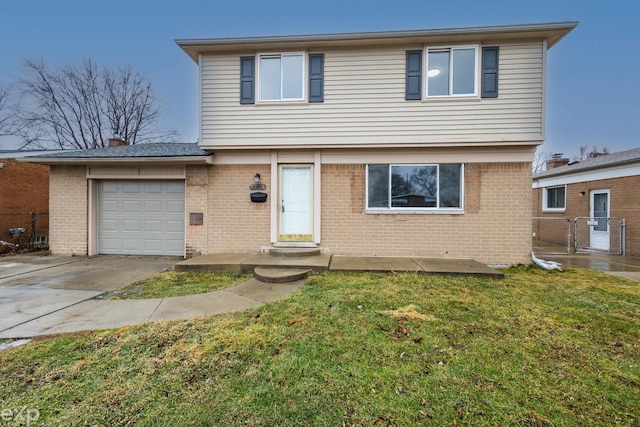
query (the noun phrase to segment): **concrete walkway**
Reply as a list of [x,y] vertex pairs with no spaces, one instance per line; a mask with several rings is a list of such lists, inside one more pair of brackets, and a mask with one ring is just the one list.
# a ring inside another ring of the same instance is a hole
[[85,257],[11,257],[0,260],[0,339],[15,339],[70,332],[114,328],[151,321],[185,319],[244,310],[281,297],[302,286],[303,280],[286,283],[265,283],[253,279],[228,289],[203,294],[159,299],[133,300],[105,300],[93,299],[98,295],[167,269],[171,266],[177,271],[213,271],[250,272],[257,266],[286,267],[291,268],[304,267],[314,271],[375,271],[416,272],[424,274],[467,274],[498,278],[504,274],[470,259],[450,259],[387,257],[354,257],[321,255],[290,258],[270,256],[266,254],[212,254],[178,262],[176,258],[159,257],[111,256]]
[[245,310],[263,304],[268,301],[284,296],[303,285],[304,280],[283,284],[264,283],[254,279],[250,280],[228,289],[201,294],[177,297],[134,300],[107,300],[87,299],[10,328],[0,332],[0,339],[14,339],[54,334],[122,327],[128,325],[143,323],[149,321],[159,321],[192,318]]
[[[202,294],[179,297],[139,300],[96,300],[95,296],[164,270],[175,263],[176,259],[145,257],[121,257],[101,256],[91,258],[35,257],[30,260],[14,257],[0,259],[0,339],[17,339],[54,334],[119,327],[146,322],[191,318],[244,310],[284,296],[303,285],[303,280],[289,283],[265,283],[253,279],[228,289]],[[486,277],[499,277],[503,274],[471,260],[391,257],[345,257],[324,255],[311,262],[322,271],[408,271],[426,274],[474,274]],[[640,281],[640,259],[630,257],[595,255],[543,256],[539,258],[561,262],[566,268],[589,268],[605,271]],[[176,271],[187,265],[199,271],[239,271],[265,263],[278,263],[285,262],[260,255],[234,254],[204,255],[175,264]],[[307,264],[301,257],[293,262]]]

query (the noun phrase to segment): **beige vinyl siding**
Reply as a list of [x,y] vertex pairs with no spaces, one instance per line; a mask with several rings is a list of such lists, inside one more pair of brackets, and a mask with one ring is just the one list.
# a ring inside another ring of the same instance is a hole
[[502,45],[500,49],[499,80],[499,99],[447,99],[416,101],[405,101],[405,49],[353,50],[325,50],[324,103],[302,103],[298,102],[243,105],[239,103],[239,55],[217,56],[204,56],[202,60],[202,148],[278,147],[313,146],[319,147],[411,144],[436,144],[462,142],[526,142],[543,140],[543,42]]

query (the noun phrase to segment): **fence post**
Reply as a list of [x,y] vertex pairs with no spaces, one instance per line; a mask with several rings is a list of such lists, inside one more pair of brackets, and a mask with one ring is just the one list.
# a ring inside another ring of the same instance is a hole
[[31,233],[30,246],[33,246],[34,241],[35,243],[36,231],[36,212],[31,212]]

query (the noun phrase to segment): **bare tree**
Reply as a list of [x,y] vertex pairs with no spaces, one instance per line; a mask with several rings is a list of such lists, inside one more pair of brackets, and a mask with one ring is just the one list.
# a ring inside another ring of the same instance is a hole
[[603,145],[599,146],[595,144],[589,148],[586,144],[579,147],[579,156],[574,156],[574,161],[582,161],[588,159],[610,154],[609,148]]
[[9,121],[10,117],[9,112],[7,107],[8,99],[8,91],[5,87],[0,87],[0,136],[10,135],[11,133],[9,129],[10,125]]
[[534,174],[542,172],[546,170],[546,166],[547,160],[553,156],[550,153],[537,149],[534,155],[534,158],[532,166],[532,170]]
[[100,68],[88,58],[78,67],[66,66],[59,70],[50,70],[44,63],[30,60],[25,63],[28,76],[18,83],[22,96],[21,105],[15,108],[15,115],[21,129],[18,134],[23,140],[25,146],[36,146],[44,148],[77,149],[97,148],[107,146],[109,138],[118,137],[130,145],[154,141],[175,142],[176,131],[158,131],[155,127],[160,115],[160,105],[154,95],[151,83],[130,67],[112,69]]

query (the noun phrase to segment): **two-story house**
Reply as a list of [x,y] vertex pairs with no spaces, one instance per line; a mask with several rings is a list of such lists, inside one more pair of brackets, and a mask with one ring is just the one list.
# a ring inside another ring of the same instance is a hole
[[199,67],[200,143],[188,149],[174,145],[117,147],[61,155],[39,160],[51,165],[51,248],[54,253],[143,253],[188,255],[195,253],[254,252],[272,246],[319,247],[333,254],[394,256],[469,257],[488,264],[530,263],[531,247],[531,165],[535,149],[545,138],[545,68],[547,51],[578,24],[562,23],[367,33],[183,40],[176,42]]

